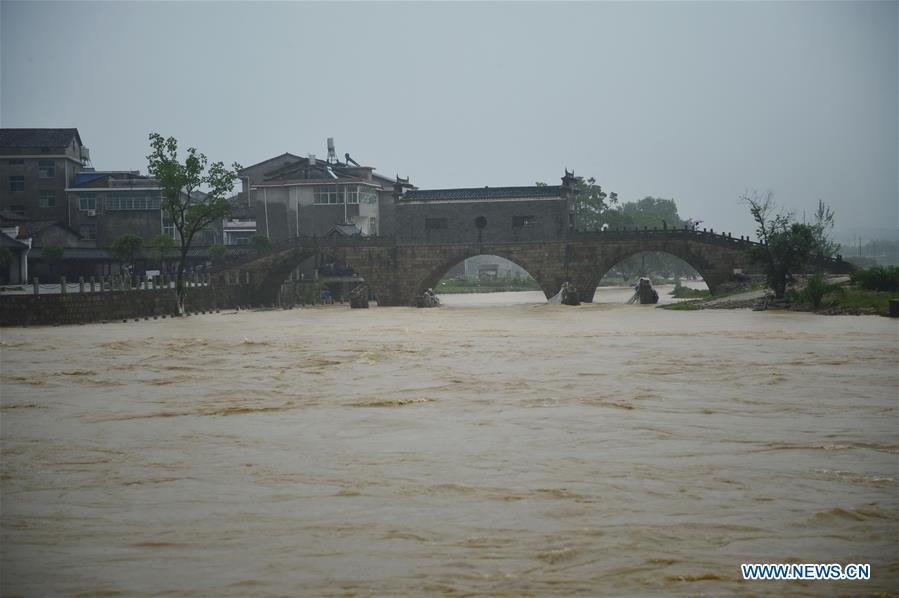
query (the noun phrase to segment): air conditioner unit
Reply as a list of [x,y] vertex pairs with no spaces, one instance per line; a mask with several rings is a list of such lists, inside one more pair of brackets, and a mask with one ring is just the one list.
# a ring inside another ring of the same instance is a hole
[[92,209],[91,210],[87,210],[86,213],[87,216],[96,216],[96,210]]

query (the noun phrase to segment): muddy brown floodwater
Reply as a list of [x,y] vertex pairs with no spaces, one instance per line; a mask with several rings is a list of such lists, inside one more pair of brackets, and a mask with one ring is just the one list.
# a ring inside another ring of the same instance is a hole
[[[896,591],[899,574],[899,414],[897,408],[899,325],[890,319],[744,311],[673,311],[626,305],[532,305],[522,295],[453,301],[439,309],[334,307],[200,315],[185,320],[2,330],[2,548],[1,595],[207,595],[211,596],[370,594],[593,595],[852,594]],[[871,563],[873,579],[866,582],[749,582],[741,580],[740,562]]]

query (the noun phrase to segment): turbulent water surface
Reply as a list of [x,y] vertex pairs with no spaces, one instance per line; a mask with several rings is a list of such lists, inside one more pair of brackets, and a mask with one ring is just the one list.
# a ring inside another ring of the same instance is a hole
[[[2,550],[0,594],[12,595],[142,595],[164,593],[208,595],[437,594],[541,595],[762,594],[773,591],[807,594],[896,592],[899,573],[898,323],[884,318],[741,311],[672,312],[648,307],[594,304],[577,307],[532,304],[540,295],[448,297],[440,309],[334,307],[200,315],[185,320],[2,330]],[[873,579],[867,582],[744,582],[740,562],[872,563]]]

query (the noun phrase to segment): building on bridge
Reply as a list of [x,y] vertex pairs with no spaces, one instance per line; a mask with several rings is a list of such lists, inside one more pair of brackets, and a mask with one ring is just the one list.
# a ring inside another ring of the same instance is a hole
[[327,160],[317,159],[313,154],[305,158],[286,153],[242,169],[239,173],[243,188],[241,195],[248,198],[248,204],[255,212],[257,232],[268,236],[274,241],[281,241],[299,236],[325,236],[337,225],[354,225],[363,236],[389,235],[393,233],[393,180],[375,173],[373,167],[356,165],[348,155],[344,163],[332,157]]
[[537,240],[565,239],[574,224],[575,177],[567,171],[561,185],[553,186],[496,187],[443,189],[431,190],[408,189],[399,181],[394,188],[395,236],[399,242],[414,243],[486,243]]

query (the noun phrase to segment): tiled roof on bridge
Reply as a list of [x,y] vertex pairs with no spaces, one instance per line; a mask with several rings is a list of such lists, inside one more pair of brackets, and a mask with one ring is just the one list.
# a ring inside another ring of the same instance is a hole
[[540,198],[554,199],[562,197],[562,186],[525,186],[523,187],[491,187],[421,190],[408,191],[401,199],[401,201],[451,201],[464,200],[479,201],[505,199]]

